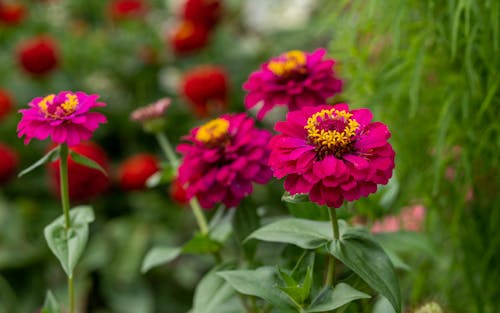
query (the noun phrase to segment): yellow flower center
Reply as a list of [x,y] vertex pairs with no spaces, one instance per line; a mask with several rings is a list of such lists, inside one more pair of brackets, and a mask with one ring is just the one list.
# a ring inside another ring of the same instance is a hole
[[280,77],[288,77],[293,74],[305,74],[307,71],[306,67],[307,59],[305,53],[301,51],[297,50],[292,50],[273,60],[268,63],[268,69],[276,75]]
[[225,119],[220,118],[216,118],[208,122],[200,127],[197,132],[195,136],[196,140],[197,140],[209,145],[217,144],[225,139],[227,135],[229,127],[229,121]]
[[45,97],[39,102],[38,106],[41,112],[47,117],[58,119],[69,115],[73,113],[76,109],[79,103],[76,95],[68,93],[64,102],[60,103],[54,102],[55,96],[53,93]]
[[352,151],[352,139],[356,136],[356,132],[359,128],[359,123],[355,120],[351,118],[352,114],[344,110],[340,111],[333,108],[331,109],[325,109],[310,116],[307,121],[307,125],[303,128],[307,131],[307,139],[309,143],[315,145],[318,156],[320,158],[330,154],[340,157],[344,154]]

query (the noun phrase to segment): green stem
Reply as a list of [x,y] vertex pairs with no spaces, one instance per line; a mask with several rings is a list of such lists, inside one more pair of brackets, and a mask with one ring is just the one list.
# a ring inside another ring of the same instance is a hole
[[[173,167],[177,170],[178,164],[179,166],[179,161],[166,135],[161,132],[157,132],[156,137],[165,155]],[[204,235],[208,233],[208,226],[207,222],[200,205],[196,198],[193,197],[189,202],[194,215],[201,233]]]
[[[61,201],[65,222],[65,231],[67,236],[69,231],[71,227],[71,221],[69,212],[70,210],[69,185],[68,182],[68,161],[69,149],[66,144],[60,144],[60,191]],[[68,287],[69,309],[69,313],[74,313],[74,293],[73,278],[68,276]]]
[[[335,279],[335,263],[336,261],[334,257],[330,254],[329,256],[327,274],[325,283],[325,287],[328,286],[333,286]],[[336,209],[334,208],[329,208],[329,215],[332,227],[333,233],[333,238],[336,240],[340,239],[339,238],[339,229],[338,222],[336,214]]]
[[160,146],[165,154],[165,155],[171,164],[176,169],[179,163],[178,159],[168,139],[165,134],[161,132],[156,132],[156,137],[158,141]]
[[61,144],[60,149],[60,190],[61,202],[64,215],[65,219],[65,228],[67,232],[71,226],[71,222],[69,213],[70,207],[69,197],[68,182],[68,158],[69,150],[67,144]]
[[69,312],[72,313],[74,312],[75,301],[74,300],[74,289],[73,278],[68,277],[68,284],[69,302]]
[[209,228],[208,230],[208,225],[200,205],[198,201],[194,196],[189,202],[194,215],[200,230],[201,234],[206,235],[204,234],[208,234]]

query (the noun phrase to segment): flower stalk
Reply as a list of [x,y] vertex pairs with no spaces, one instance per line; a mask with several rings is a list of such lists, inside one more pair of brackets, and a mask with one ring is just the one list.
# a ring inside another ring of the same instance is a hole
[[[71,227],[71,221],[69,212],[70,210],[69,189],[68,178],[68,163],[69,149],[67,144],[61,144],[60,147],[60,186],[61,202],[64,216],[66,237],[68,236],[68,233]],[[69,309],[69,313],[74,313],[74,285],[72,277],[68,277],[68,289]]]
[[[329,256],[328,265],[325,283],[325,287],[328,286],[333,286],[335,281],[335,263],[336,261],[334,257],[330,254]],[[339,239],[339,231],[338,220],[336,214],[336,208],[333,208],[329,207],[328,209],[330,220],[332,226],[333,236],[334,239],[337,240]]]
[[[162,132],[157,132],[156,135],[157,140],[166,157],[174,168],[177,168],[179,164],[179,161],[166,135]],[[208,224],[198,201],[194,196],[189,202],[190,206],[192,210],[201,233],[202,235],[208,234],[209,229],[208,228]]]

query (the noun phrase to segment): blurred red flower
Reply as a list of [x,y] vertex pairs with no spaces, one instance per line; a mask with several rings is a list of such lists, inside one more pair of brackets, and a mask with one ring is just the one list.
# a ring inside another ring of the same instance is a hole
[[24,71],[35,76],[43,76],[54,70],[57,66],[59,62],[59,54],[57,45],[54,39],[44,35],[35,37],[22,42],[18,47],[17,52],[17,58]]
[[195,68],[185,73],[181,80],[180,88],[181,88],[180,92],[192,106],[197,115],[201,117],[205,117],[219,113],[222,113],[228,107],[228,78],[225,69],[221,67],[212,65],[204,65]]
[[8,91],[3,89],[0,89],[0,121],[2,120],[9,114],[13,107],[13,101],[12,97]]
[[118,174],[119,183],[122,189],[128,191],[145,189],[147,179],[157,172],[159,169],[159,161],[155,155],[150,154],[146,153],[137,154],[126,159],[121,165],[119,169]]
[[0,185],[6,183],[13,175],[16,172],[18,164],[18,157],[17,153],[13,149],[8,146],[4,144],[0,143]]
[[211,28],[217,24],[220,19],[222,10],[222,4],[220,0],[187,0],[185,3],[182,14],[182,16],[184,19],[193,21],[204,24],[206,27]]
[[175,54],[184,54],[194,52],[199,50],[206,46],[208,42],[210,33],[208,28],[203,24],[188,20],[183,20],[177,25],[169,35],[168,41],[172,49]]
[[[79,164],[73,161],[70,156],[68,161],[69,191],[70,199],[76,201],[82,201],[90,199],[105,192],[108,188],[110,183],[109,178],[99,171]],[[81,142],[81,143],[69,149],[84,156],[91,159],[100,165],[107,173],[109,168],[108,158],[104,150],[99,146],[92,142]],[[48,164],[49,176],[51,181],[52,187],[58,196],[60,192],[59,160]]]
[[19,24],[24,20],[26,13],[26,8],[23,4],[19,3],[0,3],[0,24],[9,25],[15,25]]
[[186,205],[188,202],[186,191],[182,184],[178,179],[179,178],[176,178],[171,182],[169,190],[169,194],[172,200],[176,203],[182,206],[182,205]]
[[146,13],[147,9],[147,5],[144,1],[138,0],[115,0],[110,2],[108,7],[108,11],[112,19],[117,20],[121,20],[131,18],[137,18],[142,16]]

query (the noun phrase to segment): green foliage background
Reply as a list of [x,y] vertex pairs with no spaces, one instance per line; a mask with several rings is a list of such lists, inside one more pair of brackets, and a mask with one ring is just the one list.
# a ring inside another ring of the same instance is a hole
[[[193,126],[200,124],[176,92],[160,87],[159,78],[167,67],[184,71],[198,64],[213,63],[226,66],[231,78],[231,111],[244,111],[241,85],[252,71],[270,57],[291,49],[311,50],[323,45],[337,61],[337,72],[345,81],[345,91],[331,101],[345,101],[356,107],[370,107],[376,119],[388,124],[393,136],[391,140],[397,154],[395,176],[390,185],[377,194],[354,204],[355,213],[373,219],[398,212],[401,207],[417,202],[425,204],[427,211],[425,228],[426,249],[417,249],[422,243],[401,242],[404,260],[412,269],[400,272],[405,303],[409,310],[429,300],[437,300],[449,312],[494,313],[500,311],[500,270],[497,265],[500,261],[499,162],[499,131],[500,5],[499,1],[417,0],[403,1],[320,1],[308,24],[300,29],[270,33],[254,33],[241,22],[241,0],[226,1],[225,16],[210,45],[198,54],[183,58],[174,58],[165,47],[161,33],[161,22],[173,14],[163,1],[150,1],[154,14],[144,22],[134,21],[113,25],[105,15],[105,0],[76,0],[49,4],[30,2],[28,21],[14,28],[0,28],[0,86],[13,92],[19,109],[34,97],[65,89],[83,90],[100,93],[106,103],[109,123],[97,131],[94,139],[105,147],[115,167],[131,153],[147,151],[161,155],[153,140],[127,119],[130,111],[163,96],[173,96],[175,104],[166,117],[170,124],[168,136],[175,142]],[[164,186],[143,192],[125,194],[115,187],[103,197],[92,201],[97,217],[91,228],[90,243],[85,258],[77,269],[80,280],[76,290],[89,312],[150,313],[184,312],[190,307],[193,287],[211,262],[185,256],[176,263],[142,275],[138,272],[144,253],[154,243],[177,243],[186,241],[195,227],[191,214],[170,202]],[[0,312],[32,312],[41,305],[48,286],[63,296],[65,277],[43,241],[42,230],[60,211],[58,203],[50,194],[45,173],[41,170],[27,177],[13,181],[0,191]],[[21,73],[13,57],[16,44],[22,39],[44,31],[59,39],[63,58],[62,68],[45,80],[34,80]],[[21,153],[21,165],[25,167],[43,155],[47,145],[34,142],[25,147],[16,136],[15,128],[20,116],[14,114],[0,125],[0,140],[14,147]],[[287,209],[280,203],[281,187],[278,181],[268,188],[258,188],[250,204],[271,206],[274,213],[284,213]],[[158,62],[146,65],[137,56],[142,45],[151,46],[158,53]],[[450,167],[456,175],[450,180],[445,174]],[[59,4],[65,15],[56,10]]]

